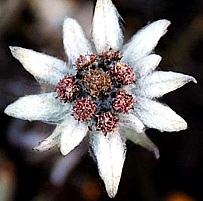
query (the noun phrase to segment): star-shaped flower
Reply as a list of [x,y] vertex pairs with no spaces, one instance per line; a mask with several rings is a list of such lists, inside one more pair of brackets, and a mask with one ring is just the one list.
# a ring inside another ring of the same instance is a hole
[[157,148],[145,133],[145,128],[153,128],[163,131],[173,132],[183,130],[187,128],[187,124],[183,119],[167,106],[157,101],[157,98],[178,88],[191,81],[197,82],[192,76],[172,72],[156,71],[155,70],[161,60],[160,56],[152,52],[161,37],[165,34],[170,23],[168,20],[159,20],[149,24],[132,37],[131,41],[123,46],[123,35],[119,20],[120,17],[116,9],[111,0],[97,0],[93,20],[93,25],[92,36],[94,45],[87,39],[81,27],[76,20],[69,18],[65,19],[64,24],[64,45],[68,58],[68,64],[56,58],[30,50],[18,47],[11,47],[11,51],[14,57],[20,61],[26,70],[30,72],[40,83],[44,83],[55,89],[54,92],[50,92],[22,97],[5,109],[5,113],[11,116],[22,119],[32,121],[37,120],[57,124],[56,128],[50,136],[34,148],[37,150],[44,151],[58,145],[62,154],[66,155],[77,146],[78,146],[85,136],[89,137],[90,144],[98,165],[99,173],[105,184],[108,195],[113,198],[116,195],[126,154],[126,147],[125,143],[128,139],[136,143],[153,152],[158,159],[159,153]]

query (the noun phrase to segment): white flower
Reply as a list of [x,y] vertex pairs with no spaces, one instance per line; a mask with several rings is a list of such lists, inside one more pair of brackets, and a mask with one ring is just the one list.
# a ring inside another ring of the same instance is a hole
[[116,195],[125,158],[126,150],[125,142],[128,139],[136,143],[153,152],[158,159],[159,153],[157,148],[144,132],[146,128],[153,128],[163,131],[173,132],[183,130],[187,128],[187,124],[183,119],[167,106],[157,101],[157,98],[178,88],[191,81],[196,82],[193,77],[179,73],[158,71],[155,70],[161,60],[160,56],[152,53],[159,40],[166,32],[170,22],[166,20],[159,20],[152,23],[143,28],[132,38],[130,42],[123,46],[123,36],[119,21],[119,15],[111,0],[97,0],[93,21],[93,29],[92,33],[94,48],[86,37],[81,27],[74,19],[70,18],[65,19],[64,24],[64,45],[68,58],[69,62],[67,63],[47,55],[30,50],[17,47],[11,47],[11,51],[14,57],[20,61],[26,70],[30,72],[41,83],[45,83],[56,88],[56,91],[37,95],[31,95],[23,97],[11,104],[5,109],[5,113],[14,117],[31,121],[36,120],[58,124],[52,134],[38,145],[34,149],[42,151],[47,150],[54,146],[59,146],[62,154],[66,155],[77,146],[78,146],[85,136],[89,138],[92,149],[98,165],[99,173],[105,184],[108,195],[113,198]]

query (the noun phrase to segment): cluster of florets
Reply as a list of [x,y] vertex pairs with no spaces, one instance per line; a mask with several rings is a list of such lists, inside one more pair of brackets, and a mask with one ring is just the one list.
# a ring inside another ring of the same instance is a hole
[[114,110],[115,110],[122,113],[128,113],[129,110],[133,108],[134,100],[132,95],[127,93],[126,91],[122,90],[121,90],[117,92],[116,97],[113,101],[113,104],[112,105]]
[[75,93],[78,92],[78,87],[76,83],[76,79],[75,76],[69,75],[66,76],[62,79],[59,81],[57,88],[57,91],[58,97],[61,101],[66,102],[72,101],[71,100],[72,98]]
[[82,98],[84,97],[77,99],[74,101],[73,110],[73,114],[74,118],[80,121],[87,121],[92,119],[97,109],[97,108],[96,104],[92,100],[88,98]]
[[116,80],[121,82],[122,84],[127,85],[131,84],[135,82],[135,78],[133,69],[131,68],[126,64],[124,64],[117,62],[115,66],[110,69],[110,74],[111,72],[112,76],[115,76]]
[[135,83],[136,79],[135,74],[132,68],[126,64],[120,62],[121,58],[119,52],[110,50],[101,54],[97,55],[92,54],[82,55],[78,58],[75,64],[77,71],[76,75],[68,75],[59,81],[56,91],[57,91],[58,97],[63,103],[69,102],[73,103],[73,109],[72,113],[74,118],[79,121],[83,121],[88,122],[91,130],[99,130],[106,134],[106,133],[111,132],[116,128],[119,121],[118,113],[129,113],[130,110],[133,109],[134,99],[132,95],[126,92],[123,88],[124,85],[129,85]]

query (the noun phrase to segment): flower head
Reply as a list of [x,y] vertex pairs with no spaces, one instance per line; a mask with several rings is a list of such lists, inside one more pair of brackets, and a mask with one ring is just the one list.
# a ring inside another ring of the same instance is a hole
[[31,121],[36,120],[48,122],[57,124],[56,128],[48,138],[38,144],[34,149],[42,151],[47,150],[54,146],[59,146],[62,154],[66,155],[77,146],[87,135],[98,165],[99,173],[105,184],[108,195],[113,198],[116,195],[126,154],[126,140],[130,140],[153,152],[158,159],[159,153],[157,148],[145,133],[145,128],[154,128],[162,131],[166,131],[170,132],[183,130],[187,128],[187,124],[183,119],[167,106],[157,101],[157,98],[178,88],[191,81],[196,82],[196,80],[191,76],[173,72],[155,71],[155,69],[161,60],[160,56],[152,53],[159,40],[166,32],[170,22],[166,20],[159,20],[149,24],[132,37],[131,41],[123,46],[123,35],[119,21],[119,15],[111,0],[97,0],[93,21],[93,27],[92,36],[94,45],[93,49],[80,26],[74,19],[70,18],[65,19],[64,24],[64,45],[68,58],[68,63],[47,55],[30,50],[17,47],[11,47],[11,51],[14,57],[20,61],[26,70],[30,72],[39,81],[55,87],[56,91],[22,97],[5,109],[5,113],[11,116]]

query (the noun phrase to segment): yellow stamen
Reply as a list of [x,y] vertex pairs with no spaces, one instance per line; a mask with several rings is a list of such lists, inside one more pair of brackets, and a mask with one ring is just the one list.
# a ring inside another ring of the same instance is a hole
[[117,66],[121,68],[125,67],[124,66],[124,65],[118,62],[117,61]]

